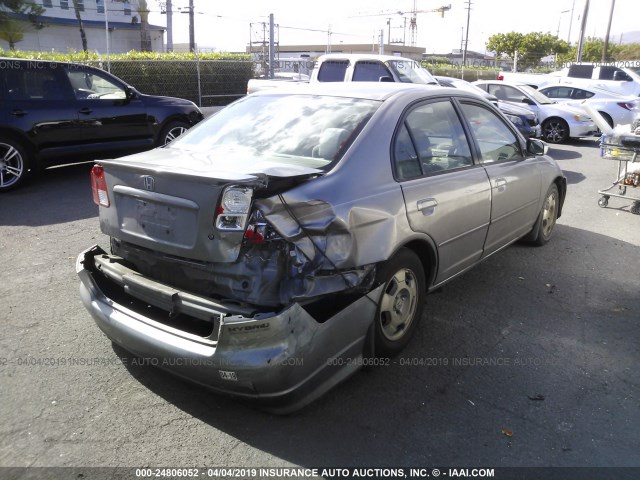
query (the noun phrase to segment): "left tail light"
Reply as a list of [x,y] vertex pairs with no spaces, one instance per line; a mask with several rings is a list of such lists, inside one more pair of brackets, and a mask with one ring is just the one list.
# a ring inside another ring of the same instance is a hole
[[103,167],[100,165],[95,165],[91,171],[91,175],[93,199],[94,203],[97,205],[105,207],[109,207],[110,203],[107,188]]

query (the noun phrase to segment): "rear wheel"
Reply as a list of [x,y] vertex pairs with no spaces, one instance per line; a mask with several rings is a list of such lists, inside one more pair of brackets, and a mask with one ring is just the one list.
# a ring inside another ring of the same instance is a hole
[[8,191],[16,188],[22,184],[26,179],[29,172],[29,159],[24,148],[18,143],[11,139],[0,137],[0,192]]
[[542,123],[542,135],[545,141],[552,143],[564,143],[569,137],[569,128],[567,122],[560,118],[551,118]]
[[375,351],[377,355],[394,355],[400,352],[409,342],[418,324],[422,311],[426,290],[424,269],[418,256],[409,249],[403,249],[379,268],[377,278],[383,284],[383,288],[375,319]]
[[166,145],[182,134],[188,130],[190,126],[187,123],[179,121],[173,121],[166,125],[163,129],[160,136],[159,141],[159,145],[162,146]]

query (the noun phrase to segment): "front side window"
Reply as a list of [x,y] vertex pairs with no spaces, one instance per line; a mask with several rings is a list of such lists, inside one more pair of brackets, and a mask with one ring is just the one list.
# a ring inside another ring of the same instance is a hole
[[507,85],[498,85],[490,84],[488,92],[496,96],[499,100],[520,103],[525,96],[522,92],[515,88]]
[[442,100],[418,106],[407,115],[396,137],[394,147],[395,176],[400,180],[471,166],[473,163],[468,142],[461,123],[450,100]]
[[438,84],[437,80],[432,76],[430,72],[421,66],[418,62],[406,60],[391,60],[385,63],[395,72],[400,82],[407,83],[430,84]]
[[80,69],[69,68],[66,72],[78,100],[93,100],[98,99],[107,101],[110,100],[122,100],[126,99],[126,93],[123,88],[113,82],[109,79],[91,71]]
[[476,140],[481,158],[483,164],[514,160],[523,158],[520,143],[517,137],[498,116],[497,114],[485,107],[476,104],[462,103],[462,109],[470,125],[473,134]]
[[551,98],[555,98],[570,99],[571,97],[571,93],[572,89],[568,87],[553,87],[551,88],[545,89],[541,92],[547,96]]

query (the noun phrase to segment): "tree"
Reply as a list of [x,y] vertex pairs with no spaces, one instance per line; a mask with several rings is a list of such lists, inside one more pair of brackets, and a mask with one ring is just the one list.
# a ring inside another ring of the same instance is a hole
[[526,34],[522,34],[517,32],[511,32],[504,34],[497,34],[490,37],[486,45],[487,50],[495,52],[496,57],[505,57],[514,61],[517,51],[518,53],[518,59],[517,66],[519,70],[523,70],[537,66],[543,57],[553,54],[561,54],[569,51],[569,45],[558,37],[549,33],[535,32]]
[[88,51],[87,39],[85,33],[81,16],[81,11],[80,6],[82,5],[84,11],[84,0],[72,0],[74,8],[76,18],[78,22],[80,33],[82,43],[83,51],[86,52]]
[[39,17],[46,11],[43,7],[27,0],[0,0],[0,38],[8,42],[10,50],[15,50],[15,44],[23,40],[25,31],[30,28],[40,29],[44,27],[44,23],[40,21]]
[[149,22],[148,20],[150,11],[146,0],[138,0],[138,8],[137,10],[140,18],[141,38],[141,51],[152,51],[151,37],[149,30]]
[[27,27],[27,23],[23,21],[12,18],[8,18],[2,23],[2,27],[0,29],[0,38],[6,41],[9,45],[10,50],[15,50],[15,44],[23,40],[25,31]]
[[[587,37],[583,44],[583,49],[582,62],[601,62],[602,54],[604,47],[604,40],[599,38],[591,37]],[[608,51],[608,61],[620,60],[619,57],[623,47],[619,45],[609,44]],[[559,56],[557,60],[564,62],[575,62],[577,57],[577,47],[571,47],[567,53]]]

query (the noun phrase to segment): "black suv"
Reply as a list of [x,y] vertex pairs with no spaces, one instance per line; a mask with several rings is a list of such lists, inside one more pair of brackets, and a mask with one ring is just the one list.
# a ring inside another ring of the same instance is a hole
[[176,98],[144,95],[114,76],[97,68],[70,63],[0,58],[0,192],[16,188],[25,180],[28,174],[52,165],[82,160],[91,160],[133,153],[164,145],[202,119],[203,115],[193,102]]

